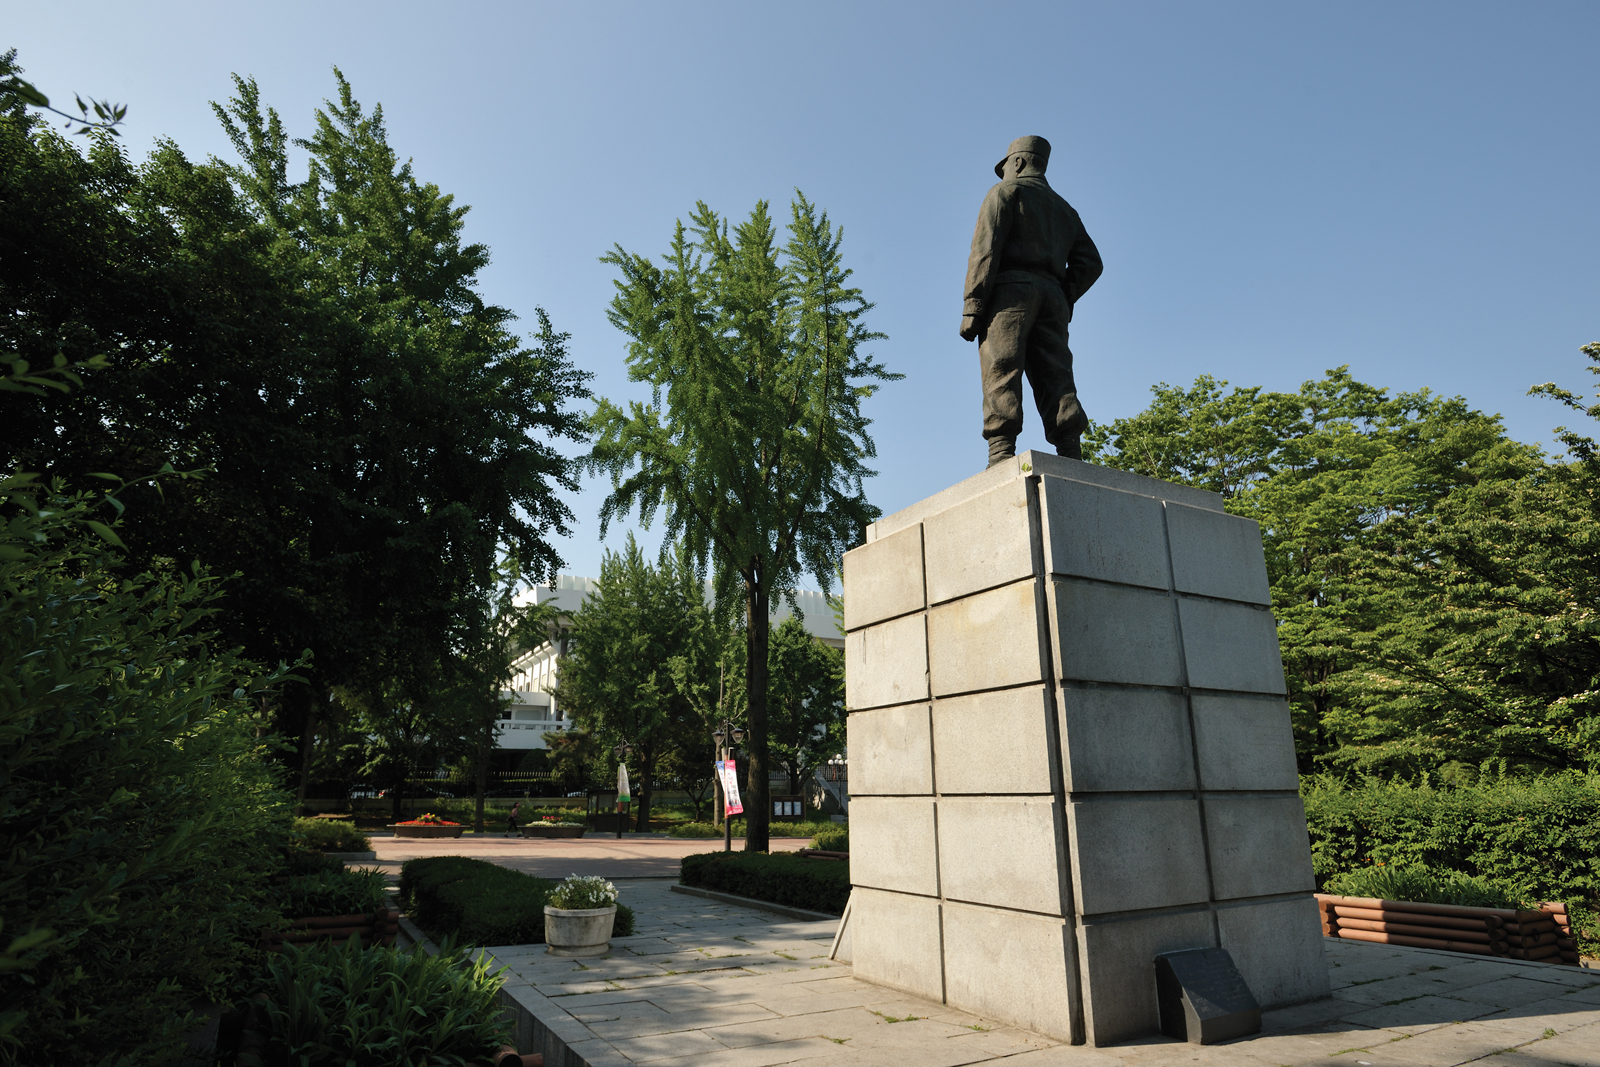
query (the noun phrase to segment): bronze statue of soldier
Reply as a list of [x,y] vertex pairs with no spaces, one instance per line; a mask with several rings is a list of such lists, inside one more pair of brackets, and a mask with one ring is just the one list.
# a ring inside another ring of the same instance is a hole
[[1051,146],[1043,137],[1027,136],[1013,140],[1004,159],[993,168],[1002,180],[988,191],[979,213],[969,259],[960,336],[967,341],[978,340],[983,387],[983,437],[988,440],[990,466],[1015,455],[1016,439],[1023,425],[1022,378],[1026,373],[1048,440],[1060,455],[1081,460],[1081,435],[1089,423],[1076,393],[1068,334],[1074,303],[1093,285],[1103,270],[1100,256],[1076,212],[1044,179]]

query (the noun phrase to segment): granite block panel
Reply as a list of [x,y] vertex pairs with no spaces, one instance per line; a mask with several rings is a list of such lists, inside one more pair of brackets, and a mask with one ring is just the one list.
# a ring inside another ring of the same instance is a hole
[[851,875],[853,886],[936,897],[939,893],[934,801],[930,798],[862,797],[852,800],[851,837],[852,850]]
[[1275,797],[1206,796],[1205,818],[1216,900],[1313,891],[1315,885],[1303,806],[1298,796]]
[[938,809],[940,884],[944,898],[1058,916],[1066,914],[1058,852],[1060,811],[1054,797],[945,797],[940,799]]
[[1202,790],[1235,791],[1298,790],[1299,781],[1289,707],[1282,699],[1196,693],[1190,697]]
[[1285,695],[1286,688],[1275,622],[1270,612],[1261,608],[1216,601],[1181,598],[1178,603],[1183,635],[1183,644],[1190,685],[1196,688]]
[[1169,502],[1166,506],[1168,534],[1171,546],[1174,586],[1180,593],[1189,593],[1266,606],[1272,604],[1259,525],[1254,520]]
[[943,963],[941,947],[940,903],[935,899],[877,891],[857,885],[851,893],[851,916],[852,964],[856,977],[936,1001],[943,1000]]
[[844,581],[850,592],[844,603],[845,627],[849,631],[887,619],[920,610],[925,607],[922,527],[914,525],[895,534],[848,551],[843,558]]
[[1121,796],[1071,801],[1069,835],[1077,908],[1080,914],[1118,912],[1205,902],[1209,896],[1198,800],[1185,796],[1159,795],[1146,798]]
[[846,682],[846,706],[851,711],[928,699],[926,619],[920,614],[900,618],[848,633],[845,640]]
[[952,1006],[1067,1041],[1073,1040],[1073,1009],[1077,991],[1071,977],[1071,930],[1062,920],[949,903],[943,907],[946,1001]]
[[1195,790],[1194,763],[1184,697],[1177,691],[1113,687],[1064,687],[1059,694],[1063,737],[1066,788],[1069,792]]
[[1219,906],[1216,915],[1222,948],[1227,949],[1248,986],[1264,1010],[1330,996],[1330,978],[1322,941],[1320,918],[1314,898],[1308,895],[1283,900]]
[[[935,776],[938,790],[941,794],[1048,794],[1052,790],[1046,691],[1038,685],[937,700],[932,709]],[[853,743],[850,758],[855,759]]]
[[1046,567],[1049,573],[1168,590],[1169,567],[1161,501],[1153,498],[1054,477],[1041,479],[1041,511],[1045,528]]
[[1090,1044],[1102,1046],[1159,1032],[1154,959],[1158,953],[1217,946],[1210,912],[1202,909],[1100,922],[1086,922],[1079,930],[1086,1035]]
[[1035,599],[1035,583],[1030,579],[933,607],[928,612],[928,654],[933,692],[939,696],[1024,685],[1043,680]]
[[847,717],[847,743],[850,756],[850,789],[852,796],[933,794],[933,763],[929,707],[923,703],[855,712]]
[[1033,576],[1029,513],[1025,480],[1015,479],[944,511],[928,516],[923,523],[926,551],[927,588],[929,603],[936,604]]
[[1051,621],[1055,635],[1058,677],[1067,680],[1178,687],[1185,685],[1174,602],[1165,593],[1058,579],[1052,583],[1050,595]]

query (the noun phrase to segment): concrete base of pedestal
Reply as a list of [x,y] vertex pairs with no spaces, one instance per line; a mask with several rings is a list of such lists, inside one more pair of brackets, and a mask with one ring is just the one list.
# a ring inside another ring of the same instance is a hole
[[1105,1045],[1158,1031],[1154,956],[1180,949],[1226,947],[1262,1008],[1328,994],[1283,676],[1257,524],[1226,514],[1213,494],[1031,451],[877,523],[845,560],[846,670],[852,805],[851,955],[857,976],[1064,1039]]

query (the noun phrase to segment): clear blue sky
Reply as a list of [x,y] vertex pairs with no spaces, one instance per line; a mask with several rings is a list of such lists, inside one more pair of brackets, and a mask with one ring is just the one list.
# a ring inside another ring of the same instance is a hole
[[[1101,421],[1141,410],[1155,382],[1187,383],[1200,374],[1283,390],[1346,362],[1358,378],[1396,391],[1430,387],[1503,415],[1514,437],[1546,443],[1567,412],[1524,394],[1537,381],[1589,389],[1579,345],[1600,339],[1600,6],[1592,3],[651,4],[188,2],[133,5],[92,2],[8,9],[0,47],[16,46],[30,78],[59,101],[75,91],[130,103],[127,144],[137,156],[166,136],[196,157],[230,153],[207,104],[230,94],[230,72],[253,75],[295,134],[304,134],[339,65],[365,104],[384,104],[392,142],[420,174],[471,206],[467,235],[493,249],[482,291],[531,320],[535,305],[546,307],[603,396],[627,397],[622,338],[604,319],[613,273],[596,259],[614,244],[656,254],[697,198],[738,216],[766,197],[781,216],[797,186],[844,226],[846,256],[871,301],[880,359],[907,376],[869,403],[881,459],[868,495],[890,513],[982,468],[975,347],[958,340],[960,290],[975,212],[1008,141],[1027,132],[1052,140],[1051,182],[1080,212],[1105,257],[1105,276],[1079,306],[1073,336],[1083,403]],[[604,488],[595,484],[572,501],[580,525],[564,547],[569,572],[596,575],[602,549],[595,516]],[[1032,420],[1020,445],[1047,447]]]

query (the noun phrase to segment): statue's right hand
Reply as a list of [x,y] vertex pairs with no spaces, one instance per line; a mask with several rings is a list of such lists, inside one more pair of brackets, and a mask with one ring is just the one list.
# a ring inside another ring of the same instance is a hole
[[971,315],[962,317],[959,333],[962,339],[970,342],[974,340],[978,337],[980,331],[976,321],[976,317]]

